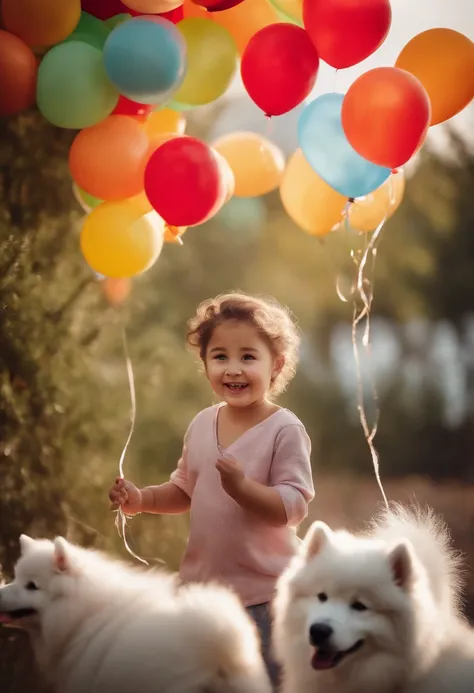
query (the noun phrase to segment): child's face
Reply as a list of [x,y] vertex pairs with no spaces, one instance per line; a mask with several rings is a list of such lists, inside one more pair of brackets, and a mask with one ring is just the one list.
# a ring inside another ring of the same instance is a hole
[[280,371],[284,363],[284,358],[275,358],[268,345],[253,325],[235,320],[228,320],[215,329],[208,345],[205,362],[206,374],[214,392],[230,406],[239,407],[246,407],[261,403],[266,399],[272,381]]

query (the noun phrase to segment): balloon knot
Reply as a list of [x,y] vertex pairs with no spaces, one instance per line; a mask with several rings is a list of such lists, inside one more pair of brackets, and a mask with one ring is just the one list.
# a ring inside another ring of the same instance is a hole
[[355,198],[353,197],[349,197],[348,200],[349,203],[351,204],[355,202]]

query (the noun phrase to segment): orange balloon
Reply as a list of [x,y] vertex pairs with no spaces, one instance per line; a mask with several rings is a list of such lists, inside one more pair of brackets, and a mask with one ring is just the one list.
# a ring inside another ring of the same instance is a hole
[[346,137],[356,152],[369,161],[383,167],[397,168],[405,164],[418,150],[422,145],[426,136],[431,117],[430,100],[421,82],[407,71],[394,67],[379,67],[366,72],[357,78],[346,93],[342,105],[342,124]]
[[261,29],[269,25],[280,21],[277,13],[274,7],[266,0],[247,0],[225,11],[212,13],[212,17],[213,21],[227,29],[235,40],[239,53],[243,53],[250,39]]
[[126,116],[112,115],[94,126],[83,129],[74,140],[69,153],[69,165],[72,178],[80,187],[91,195],[103,200],[120,200],[140,194],[144,189],[144,171],[148,158],[149,140],[142,126],[133,119]]
[[130,278],[126,277],[122,278],[106,278],[100,282],[101,289],[105,298],[110,305],[117,307],[124,303],[124,302],[130,295],[132,284]]
[[396,62],[396,67],[408,71],[420,80],[430,97],[432,109],[430,125],[434,125],[448,120],[467,106],[474,97],[474,43],[463,34],[448,28],[433,28],[417,35],[406,44]]
[[196,18],[207,18],[213,20],[214,13],[210,13],[202,7],[196,4],[190,0],[184,0],[183,9],[184,18],[188,18],[192,17]]
[[315,236],[323,236],[329,233],[336,224],[340,222],[347,202],[347,198],[331,188],[312,168],[306,160],[302,152],[299,148],[288,161],[280,188],[280,194],[283,205],[288,215],[298,226],[309,234]]
[[30,47],[21,39],[10,33],[0,30],[0,115],[16,114],[32,105],[35,101],[36,91],[36,82],[38,67],[38,61]]
[[167,243],[178,243],[182,244],[181,237],[186,231],[187,227],[178,227],[166,224],[165,226],[164,241]]
[[6,29],[20,37],[30,46],[34,47],[52,46],[66,39],[78,25],[81,14],[81,5],[80,0],[3,0],[2,7],[3,21]]

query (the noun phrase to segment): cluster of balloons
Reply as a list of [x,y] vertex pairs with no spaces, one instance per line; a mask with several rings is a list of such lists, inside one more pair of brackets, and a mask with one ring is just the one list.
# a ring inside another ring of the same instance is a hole
[[[127,279],[148,269],[157,259],[165,241],[179,241],[184,231],[213,217],[232,196],[257,197],[279,188],[284,208],[297,225],[312,235],[323,235],[339,224],[345,212],[355,230],[370,231],[395,211],[403,196],[405,181],[402,168],[421,147],[430,126],[448,120],[465,107],[474,96],[474,45],[464,34],[448,29],[432,29],[418,34],[403,48],[394,66],[375,68],[359,76],[345,94],[327,93],[305,104],[315,85],[321,60],[338,70],[354,66],[372,54],[384,42],[391,25],[390,0],[1,0],[4,30],[0,32],[0,115],[16,113],[36,103],[44,117],[56,126],[78,130],[68,155],[75,196],[87,213],[81,233],[81,246],[85,259],[96,273],[112,279]],[[298,128],[299,149],[288,160],[270,140],[254,132],[234,132],[209,144],[185,134],[185,111],[214,102],[226,92],[239,67],[244,88],[265,117],[276,117],[302,107]]]

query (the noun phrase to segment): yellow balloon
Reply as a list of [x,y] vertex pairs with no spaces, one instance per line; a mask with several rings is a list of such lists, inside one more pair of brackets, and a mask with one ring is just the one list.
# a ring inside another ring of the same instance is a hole
[[235,195],[239,197],[255,197],[263,195],[275,189],[280,185],[285,165],[285,159],[281,150],[268,140],[257,133],[249,132],[236,132],[220,138],[213,143],[213,149],[222,155],[227,161],[235,176]]
[[187,51],[187,72],[181,87],[173,96],[173,101],[184,104],[195,106],[207,104],[213,102],[227,90],[233,78],[237,68],[237,47],[234,40],[228,30],[206,18],[191,17],[179,22],[177,26],[185,39]]
[[319,177],[306,160],[301,150],[297,149],[289,160],[285,170],[280,188],[281,199],[288,216],[302,229],[313,236],[322,236],[328,234],[331,230],[342,218],[347,198],[334,190],[324,181]]
[[[219,208],[224,204],[225,204],[231,199],[235,192],[235,178],[234,173],[228,162],[218,151],[214,149],[214,153],[217,159],[219,167],[221,192],[218,202]],[[223,204],[219,204],[221,200]]]
[[165,108],[151,114],[143,125],[143,127],[149,139],[149,156],[160,146],[167,141],[175,137],[181,136],[185,133],[186,121],[182,114],[169,108]]
[[180,113],[168,108],[162,108],[159,110],[155,111],[149,115],[143,126],[147,135],[151,138],[155,136],[170,133],[174,133],[180,135],[184,134],[186,126],[186,118]]
[[105,202],[95,208],[85,220],[81,231],[80,242],[82,252],[86,261],[94,271],[107,277],[119,278],[130,277],[144,272],[154,264],[161,253],[164,237],[164,221],[153,211],[143,215],[139,207],[128,200],[121,201]]
[[375,230],[384,219],[386,220],[392,216],[400,205],[404,195],[405,187],[405,176],[403,170],[393,174],[377,190],[362,198],[356,199],[354,203],[349,207],[348,217],[350,225],[356,230],[363,232],[367,232]]
[[454,30],[446,28],[433,28],[420,33],[410,40],[402,50],[396,62],[396,67],[406,70],[418,78],[427,91],[431,104],[431,125],[441,123],[451,118],[467,106],[474,97],[474,43],[466,36]]

